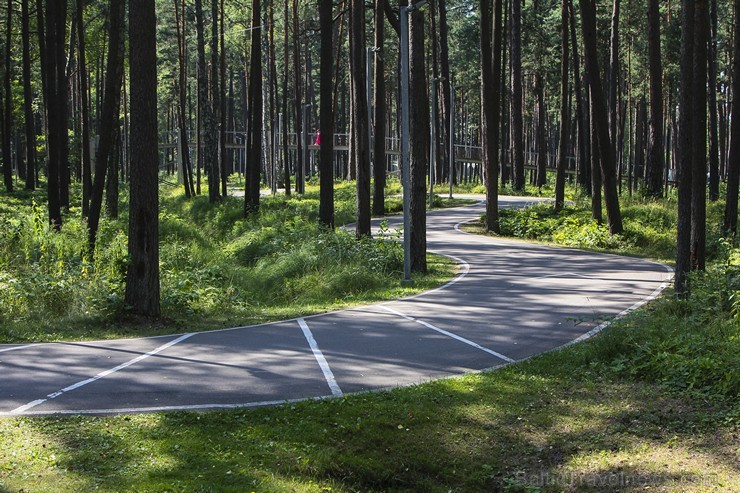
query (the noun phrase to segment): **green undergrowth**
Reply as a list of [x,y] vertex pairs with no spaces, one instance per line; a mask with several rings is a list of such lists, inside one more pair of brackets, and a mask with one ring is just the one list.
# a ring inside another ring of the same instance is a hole
[[[356,240],[352,232],[334,232],[318,226],[318,196],[312,191],[301,197],[263,197],[259,215],[243,219],[243,198],[227,197],[220,205],[209,204],[206,195],[187,200],[179,190],[163,191],[160,198],[160,259],[162,318],[154,322],[130,317],[123,300],[124,284],[127,262],[126,205],[124,196],[119,220],[103,220],[94,259],[86,251],[86,229],[75,207],[66,214],[63,227],[58,234],[50,229],[41,196],[0,197],[3,213],[0,220],[0,342],[20,342],[89,339],[145,335],[238,326],[320,312],[357,304],[410,295],[438,285],[454,275],[455,265],[445,258],[429,256],[429,273],[417,276],[413,287],[402,287],[403,254],[396,231],[387,230],[373,239]],[[354,191],[349,185],[337,186],[337,223],[351,221],[354,214]]]
[[[678,304],[667,300],[652,304],[649,309],[616,322],[612,328],[590,341],[495,371],[438,381],[392,391],[352,395],[336,399],[292,403],[272,408],[201,412],[177,412],[105,417],[75,416],[0,419],[0,491],[69,492],[83,491],[342,492],[582,492],[738,492],[738,373],[738,327],[730,312],[716,311],[724,301],[696,296]],[[723,358],[723,367],[708,361]]]

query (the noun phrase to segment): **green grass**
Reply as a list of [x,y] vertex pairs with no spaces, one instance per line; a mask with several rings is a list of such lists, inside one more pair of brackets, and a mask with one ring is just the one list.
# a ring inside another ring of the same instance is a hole
[[[713,240],[713,259],[706,273],[692,275],[692,296],[680,301],[669,295],[620,320],[595,339],[492,372],[442,380],[408,388],[251,410],[162,413],[107,417],[30,417],[0,419],[0,491],[67,492],[89,491],[340,492],[613,492],[721,492],[740,491],[740,450],[737,439],[740,426],[740,251],[725,241]],[[624,202],[625,226],[658,233],[645,234],[647,245],[635,234],[620,239],[622,250],[635,255],[671,259],[670,247],[660,243],[671,234],[675,204],[640,202]],[[525,228],[534,229],[537,222],[528,217]],[[570,216],[579,216],[578,209],[570,209]]]
[[[229,196],[219,205],[208,204],[206,195],[187,200],[179,189],[163,191],[160,198],[160,261],[162,318],[153,322],[130,316],[123,301],[125,270],[127,265],[126,196],[122,197],[121,219],[102,221],[95,258],[86,253],[86,229],[75,207],[68,212],[60,234],[48,228],[42,194],[37,194],[34,202],[27,194],[0,197],[0,208],[8,213],[0,216],[0,342],[27,342],[116,338],[240,326],[317,313],[354,305],[411,295],[437,286],[453,276],[456,268],[447,258],[429,255],[429,273],[415,276],[414,287],[401,286],[403,255],[396,231],[388,231],[374,239],[355,240],[353,232],[329,231],[318,225],[318,189],[310,189],[303,197],[263,197],[259,215],[245,220],[242,216],[243,199]],[[348,223],[354,219],[354,187],[344,183],[336,188],[337,224]]]

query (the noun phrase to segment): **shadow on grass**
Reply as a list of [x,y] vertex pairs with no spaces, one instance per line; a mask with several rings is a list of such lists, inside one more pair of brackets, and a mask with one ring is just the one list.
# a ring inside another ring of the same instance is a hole
[[577,367],[551,372],[552,355],[496,372],[446,380],[389,392],[364,394],[320,402],[306,402],[267,409],[104,417],[44,418],[24,421],[56,449],[56,468],[67,471],[52,490],[70,491],[65,482],[73,476],[86,488],[113,491],[468,491],[516,492],[557,491],[638,491],[648,486],[655,491],[730,491],[740,474],[732,432],[728,427],[716,429],[706,410],[686,400],[663,396],[656,387],[641,384],[611,383]]

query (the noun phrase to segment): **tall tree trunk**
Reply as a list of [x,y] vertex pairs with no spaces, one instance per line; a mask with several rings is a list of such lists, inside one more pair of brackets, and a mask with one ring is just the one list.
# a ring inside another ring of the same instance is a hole
[[609,67],[608,74],[609,78],[608,97],[609,134],[611,143],[614,149],[615,157],[617,149],[617,122],[619,113],[618,109],[619,75],[620,68],[619,59],[619,26],[620,8],[621,0],[613,0],[613,5],[611,25],[610,54]]
[[29,11],[28,0],[22,0],[21,5],[23,65],[24,109],[26,148],[26,173],[25,188],[28,190],[34,190],[36,181],[36,143],[35,120],[33,110],[33,94],[31,84],[31,65],[29,15]]
[[376,0],[374,12],[375,42],[374,59],[375,63],[374,84],[374,135],[375,139],[373,145],[374,167],[374,177],[373,215],[382,217],[385,213],[386,158],[385,140],[386,136],[386,113],[385,60],[386,55],[383,50],[385,39],[385,22],[384,11],[386,0]]
[[262,128],[263,110],[262,77],[261,37],[259,28],[261,21],[261,9],[260,0],[252,0],[252,18],[250,51],[250,60],[251,76],[249,82],[249,99],[248,104],[250,119],[248,135],[247,167],[245,185],[245,201],[244,212],[246,216],[258,212],[260,201],[260,188],[262,148]]
[[204,130],[205,136],[205,158],[208,171],[209,197],[209,202],[213,203],[221,201],[220,189],[221,185],[220,174],[219,151],[220,132],[219,128],[220,98],[219,64],[218,7],[219,0],[211,0],[211,25],[210,48],[210,75],[208,79],[208,102],[205,113],[205,126]]
[[714,201],[719,200],[719,184],[720,180],[719,167],[719,150],[717,88],[718,83],[717,78],[717,47],[718,23],[717,0],[710,0],[710,10],[711,30],[709,46],[708,71],[709,105],[709,141],[710,145],[709,154],[709,200]]
[[[197,154],[197,182],[196,191],[199,195],[201,191],[200,169],[208,159],[205,154],[208,152],[207,148],[212,139],[206,136],[210,128],[208,123],[209,119],[208,115],[209,111],[208,92],[208,74],[206,65],[205,42],[205,30],[202,0],[195,0],[196,41],[197,47]],[[204,168],[208,169],[208,163]]]
[[370,194],[370,166],[368,126],[368,114],[366,83],[366,56],[364,34],[365,21],[364,4],[363,0],[350,0],[350,28],[349,32],[350,48],[350,74],[352,85],[352,92],[353,118],[352,124],[353,140],[356,158],[357,177],[356,181],[357,193],[357,204],[356,233],[357,237],[367,236],[371,235],[370,224],[371,213]]
[[416,272],[426,272],[427,268],[426,257],[426,174],[428,162],[429,138],[429,130],[428,89],[425,64],[424,33],[424,14],[417,10],[409,15],[409,89],[410,93],[409,104],[409,110],[410,178],[410,191],[411,239],[411,271]]
[[12,15],[13,9],[12,0],[8,0],[7,4],[6,23],[6,29],[4,63],[3,91],[4,95],[2,122],[3,132],[3,140],[2,145],[3,151],[3,170],[4,184],[7,192],[12,193],[14,188],[11,150],[12,118],[13,109],[12,100],[11,82],[12,62]]
[[[727,193],[723,225],[725,231],[736,236],[738,217],[738,191],[740,180],[740,97],[733,97],[732,104],[731,132],[729,154],[727,165]],[[740,49],[740,11],[740,0],[733,0],[734,14],[734,30],[736,34],[733,43],[733,55],[732,70],[735,75],[732,80],[732,95],[740,95]]]
[[607,105],[602,86],[598,62],[595,13],[596,9],[593,0],[580,0],[586,68],[591,94],[591,104],[594,120],[602,174],[605,204],[609,230],[611,234],[617,234],[623,232],[623,227],[618,198],[614,148],[611,144],[609,136],[609,126]]
[[547,116],[545,107],[544,88],[544,81],[541,73],[535,74],[535,91],[537,102],[537,120],[536,139],[537,165],[536,185],[540,188],[545,185],[547,181],[546,177],[547,171],[547,149],[546,126],[546,120]]
[[303,155],[304,151],[303,147],[302,134],[305,129],[302,128],[303,101],[302,80],[302,74],[300,62],[299,23],[298,0],[292,0],[293,49],[294,93],[294,120],[294,129],[298,142],[296,152],[295,179],[296,183],[295,188],[295,192],[303,194],[305,190],[305,182],[304,178],[305,170],[303,166]]
[[511,4],[511,16],[510,20],[511,30],[511,81],[512,93],[511,116],[513,167],[513,186],[516,191],[523,191],[525,186],[524,149],[523,104],[523,96],[521,30],[522,16],[520,0],[513,0]]
[[481,56],[481,109],[483,160],[483,164],[485,168],[486,190],[486,231],[500,233],[498,208],[499,142],[501,79],[502,15],[502,0],[494,0],[492,7],[489,0],[481,0],[480,6]]
[[42,71],[43,75],[46,79],[46,85],[48,93],[46,98],[47,120],[48,186],[49,221],[58,230],[62,224],[61,208],[65,200],[62,190],[62,181],[63,168],[68,165],[66,161],[67,124],[66,103],[67,98],[66,83],[66,66],[64,60],[67,6],[66,2],[47,2],[46,7],[46,31],[43,42]]
[[[694,80],[694,0],[682,0],[682,28],[681,51],[680,98],[680,120],[678,140],[679,149],[678,178],[678,210],[675,285],[676,294],[680,296],[688,296],[689,291],[688,274],[691,269],[691,223],[692,215],[691,211],[693,170],[692,165],[693,156],[694,124],[693,88]],[[696,179],[702,180],[703,176]]]
[[334,135],[333,88],[333,44],[334,28],[332,20],[333,10],[333,0],[319,0],[320,40],[320,122],[319,126],[320,144],[319,157],[320,191],[319,219],[320,223],[332,229],[334,228],[334,176],[333,147]]
[[[219,143],[218,156],[219,174],[221,181],[221,193],[222,197],[227,197],[227,181],[228,177],[227,166],[226,134],[227,128],[226,89],[226,69],[225,26],[225,19],[224,0],[220,0],[219,31],[219,44],[220,48],[219,65],[219,102],[218,106],[219,122]],[[269,29],[272,31],[272,24]]]
[[590,110],[584,109],[584,103],[587,97],[586,93],[582,90],[581,79],[580,59],[576,34],[576,25],[574,9],[572,0],[568,0],[568,15],[570,23],[570,37],[573,55],[574,88],[575,90],[578,137],[579,168],[577,174],[577,179],[579,183],[590,196],[592,192],[589,159],[589,141],[590,143],[589,118]]
[[691,263],[693,269],[704,270],[706,253],[706,207],[707,189],[706,185],[707,165],[707,148],[706,144],[707,126],[707,76],[709,31],[708,0],[696,0],[695,5],[694,26],[694,58],[693,107],[694,139],[692,143],[692,172],[691,223]]
[[80,142],[82,177],[82,213],[83,217],[88,217],[90,208],[90,200],[92,188],[92,176],[90,148],[90,130],[88,74],[86,56],[84,13],[84,0],[76,0],[76,9],[78,36],[78,62],[80,102],[81,109],[80,116],[81,144]]
[[601,150],[598,141],[598,132],[596,128],[596,120],[594,114],[594,108],[592,103],[593,97],[589,88],[588,106],[589,114],[589,139],[591,143],[590,175],[591,179],[591,200],[592,218],[600,224],[603,222],[602,205],[602,184],[601,161]]
[[560,128],[558,157],[555,186],[555,210],[560,211],[564,206],[565,172],[567,164],[568,137],[569,115],[569,86],[568,81],[569,75],[568,70],[569,66],[568,39],[568,19],[567,0],[562,0],[561,5],[561,77],[560,84],[561,88],[560,115]]
[[437,0],[439,12],[439,31],[440,53],[440,64],[442,83],[442,107],[443,117],[441,137],[442,143],[444,149],[442,162],[445,171],[440,177],[446,176],[451,168],[450,163],[450,148],[451,88],[451,79],[449,57],[448,26],[446,0]]
[[288,90],[289,68],[289,7],[288,0],[284,0],[284,26],[283,49],[283,59],[284,63],[282,104],[283,118],[283,133],[282,137],[283,153],[283,161],[284,187],[286,196],[290,196],[291,192],[291,177],[289,159],[288,136],[288,125],[290,118],[290,114],[288,104]]
[[100,140],[96,154],[95,167],[95,173],[92,186],[90,210],[88,221],[88,239],[89,250],[92,255],[95,250],[96,236],[100,220],[104,190],[113,140],[118,132],[121,90],[123,70],[124,52],[124,29],[123,22],[125,14],[125,0],[111,0],[110,5],[108,57],[105,80],[105,91],[101,121]]
[[160,310],[158,215],[158,165],[157,92],[156,20],[154,1],[149,0],[129,0],[130,31],[130,59],[135,61],[130,70],[131,114],[131,164],[129,229],[128,248],[130,263],[127,271],[125,300],[135,314],[151,317],[159,317]]
[[177,111],[178,115],[179,145],[178,151],[181,155],[181,170],[185,195],[188,198],[195,194],[189,148],[188,129],[188,123],[186,115],[187,93],[187,71],[186,48],[185,29],[186,25],[185,20],[185,9],[184,0],[174,0],[178,43],[178,81],[177,86],[178,100]]
[[665,166],[663,150],[664,128],[662,65],[660,46],[660,16],[658,0],[649,0],[648,7],[648,49],[650,84],[650,114],[648,152],[647,195],[658,198],[662,196],[663,172]]

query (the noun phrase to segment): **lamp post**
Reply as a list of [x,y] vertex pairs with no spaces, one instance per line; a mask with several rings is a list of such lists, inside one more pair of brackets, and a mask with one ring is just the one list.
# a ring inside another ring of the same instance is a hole
[[410,189],[409,137],[409,47],[408,24],[408,15],[423,6],[427,0],[423,0],[417,4],[401,7],[399,13],[401,61],[401,156],[403,179],[403,204],[404,226],[403,238],[404,244],[404,275],[403,284],[409,285],[413,283],[411,276],[410,253],[411,244]]

